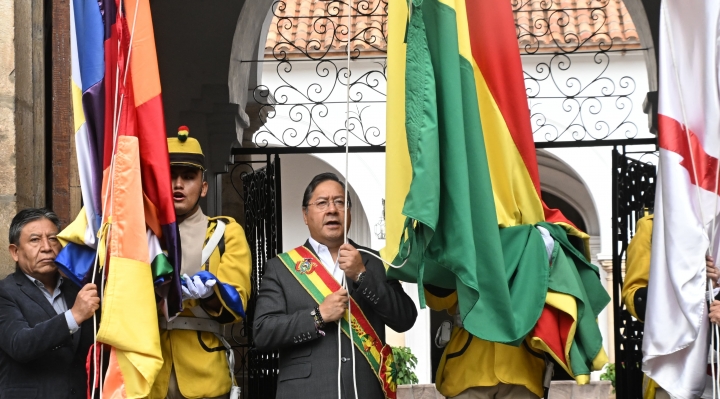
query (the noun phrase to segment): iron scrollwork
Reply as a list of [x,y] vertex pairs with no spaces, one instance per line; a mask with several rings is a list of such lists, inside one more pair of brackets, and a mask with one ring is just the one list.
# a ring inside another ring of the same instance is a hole
[[[538,62],[532,72],[525,70],[524,75],[531,112],[531,123],[535,141],[582,140],[601,140],[612,138],[635,139],[638,135],[638,127],[631,119],[634,110],[632,96],[635,92],[636,84],[633,78],[627,75],[616,78],[607,73],[614,53],[598,52],[591,56],[592,63],[583,62],[595,68],[584,68],[586,76],[582,78],[572,73],[573,59],[578,60],[577,56],[572,57],[567,54],[554,54],[547,60]],[[550,121],[546,115],[553,115]]]
[[[319,61],[327,58],[331,52],[346,52],[349,43],[351,47],[351,58],[356,59],[360,58],[364,52],[373,51],[385,52],[387,40],[386,29],[388,10],[388,0],[359,0],[351,3],[345,0],[317,0],[318,4],[324,4],[324,11],[319,15],[309,15],[293,16],[287,15],[287,0],[277,0],[273,6],[273,15],[279,37],[272,49],[273,58],[278,61],[288,61],[291,55],[301,54],[300,58],[304,58]],[[308,29],[310,40],[300,40],[295,36],[298,29]],[[360,28],[351,31],[347,23],[348,14],[347,7],[351,7],[350,16],[354,26]],[[352,35],[348,41],[348,34]]]
[[[287,15],[287,3],[282,0],[275,3],[274,23],[277,33],[271,59],[266,58],[265,63],[275,63],[275,72],[263,78],[269,83],[256,87],[253,91],[253,98],[261,107],[260,112],[268,118],[252,138],[257,147],[277,146],[298,147],[344,146],[346,141],[346,114],[349,110],[347,133],[351,145],[381,146],[385,144],[385,127],[375,123],[372,115],[384,114],[387,88],[386,59],[387,37],[386,32],[388,4],[386,0],[362,0],[353,2],[350,15],[355,30],[351,32],[348,25],[349,2],[338,0],[321,0],[313,7],[323,6],[320,15],[294,16]],[[346,54],[349,45],[353,66],[348,70]],[[299,29],[304,29],[307,40],[299,38]],[[345,98],[349,98],[350,106],[348,111]]]
[[[568,54],[594,46],[601,52],[612,50],[613,45],[613,39],[605,29],[608,17],[606,11],[612,0],[592,0],[578,1],[576,7],[562,7],[560,1],[554,0],[510,0],[516,20],[516,34],[521,47],[521,54],[534,54],[549,47],[556,51]],[[572,24],[579,12],[586,20],[587,27],[580,31]]]
[[[636,83],[632,77],[612,68],[611,64],[630,51],[642,51],[638,43],[627,45],[631,40],[621,43],[610,34],[609,14],[619,12],[615,0],[588,0],[578,1],[575,7],[563,7],[561,2],[554,0],[511,0],[516,22],[516,31],[524,66],[524,76],[531,114],[531,124],[535,142],[572,141],[594,141],[610,139],[634,139],[641,135],[633,117],[637,111],[633,105]],[[621,34],[633,36],[632,31]]]
[[[346,95],[350,101],[348,126],[350,145],[385,146],[385,128],[376,115],[384,115],[387,89],[387,67],[386,62],[388,2],[384,0],[350,0],[320,0],[314,3],[311,15],[301,15],[285,0],[277,0],[273,11],[272,40],[268,42],[264,63],[275,69],[265,68],[264,84],[253,89],[253,98],[267,119],[252,138],[255,146],[318,147],[345,145]],[[582,0],[569,7],[557,0],[510,0],[515,18],[517,37],[524,66],[524,77],[531,115],[531,125],[536,142],[571,141],[594,141],[651,137],[636,126],[640,110],[634,103],[638,101],[635,78],[611,65],[628,52],[643,51],[632,27],[617,34],[615,26],[618,22],[609,17],[626,18],[616,0]],[[353,67],[349,71],[344,59],[349,45]],[[349,30],[348,11],[354,31]]]

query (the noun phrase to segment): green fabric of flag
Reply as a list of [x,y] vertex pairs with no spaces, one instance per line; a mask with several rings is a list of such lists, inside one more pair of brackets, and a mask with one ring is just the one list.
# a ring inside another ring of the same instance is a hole
[[410,188],[402,213],[407,217],[405,235],[395,265],[408,258],[404,267],[387,271],[390,277],[419,283],[421,296],[423,282],[457,290],[460,314],[466,330],[484,340],[518,345],[535,324],[542,311],[548,284],[548,261],[541,235],[530,225],[510,227],[499,231],[480,117],[472,63],[460,54],[455,10],[437,0],[414,0],[407,34],[406,98],[406,119],[407,139],[413,174]]
[[563,227],[552,223],[542,222],[537,224],[547,229],[555,241],[555,245],[552,256],[552,266],[550,270],[549,289],[558,292],[570,295],[576,299],[577,309],[577,323],[574,338],[570,350],[570,367],[575,375],[586,375],[593,371],[593,361],[602,349],[602,337],[597,325],[597,319],[601,311],[609,303],[610,298],[600,280],[598,268],[586,260],[585,256],[581,253],[571,244]]

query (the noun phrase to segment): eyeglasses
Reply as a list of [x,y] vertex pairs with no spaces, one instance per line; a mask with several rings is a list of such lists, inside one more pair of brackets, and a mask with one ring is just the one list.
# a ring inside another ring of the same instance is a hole
[[[324,211],[328,209],[330,204],[330,201],[322,199],[312,203],[308,203],[308,206],[314,205],[318,211]],[[344,211],[345,207],[345,199],[334,199],[332,202],[336,209]]]

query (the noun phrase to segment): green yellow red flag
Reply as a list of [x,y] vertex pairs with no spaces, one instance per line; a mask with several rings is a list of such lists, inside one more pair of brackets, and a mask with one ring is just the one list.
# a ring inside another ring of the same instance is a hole
[[[405,103],[406,147],[411,163],[412,177],[409,189],[403,200],[404,230],[406,237],[402,243],[401,256],[410,251],[410,259],[405,267],[388,271],[394,277],[458,290],[460,315],[467,330],[476,336],[487,340],[517,345],[530,332],[541,313],[548,280],[548,265],[541,236],[535,229],[520,228],[520,223],[514,223],[503,232],[499,230],[492,182],[477,91],[477,66],[472,55],[464,1],[449,4],[436,0],[426,0],[414,7],[407,31]],[[542,216],[542,207],[536,197],[536,213]],[[504,256],[503,247],[511,256]]]
[[[610,299],[599,281],[597,268],[557,241],[552,261],[568,266],[550,270],[539,234],[532,226],[547,220],[554,240],[567,241],[567,233],[587,238],[557,211],[546,208],[541,200],[538,170],[511,5],[505,0],[475,1],[463,0],[413,0],[409,14],[407,2],[389,3],[388,100],[386,206],[387,245],[381,254],[396,265],[409,258],[402,269],[389,269],[388,274],[404,280],[456,289],[459,310],[465,329],[482,340],[516,344],[530,333],[532,345],[549,353],[580,383],[606,359],[595,319]],[[520,300],[512,294],[525,285],[524,278],[534,275],[525,269],[534,270],[535,285],[525,292],[532,300]],[[498,319],[500,314],[511,321],[511,326]],[[525,329],[528,324],[535,326],[531,331]],[[570,287],[561,284],[568,278]]]

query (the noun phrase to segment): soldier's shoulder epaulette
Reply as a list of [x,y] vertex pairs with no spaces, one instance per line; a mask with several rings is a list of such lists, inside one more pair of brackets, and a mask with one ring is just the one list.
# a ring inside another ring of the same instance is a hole
[[214,217],[208,217],[208,220],[211,222],[218,221],[218,220],[222,221],[226,224],[236,223],[235,219],[231,217],[227,216],[218,216]]

